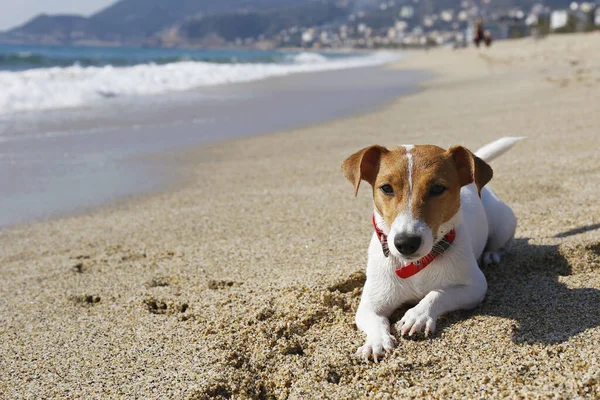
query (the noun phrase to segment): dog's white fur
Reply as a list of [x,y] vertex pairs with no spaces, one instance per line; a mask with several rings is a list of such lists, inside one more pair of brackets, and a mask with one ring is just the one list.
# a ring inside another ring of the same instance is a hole
[[[444,313],[455,310],[473,308],[482,301],[487,289],[487,282],[478,265],[478,259],[482,259],[484,263],[498,262],[502,253],[512,241],[516,227],[516,217],[510,208],[498,198],[492,190],[486,187],[482,189],[480,198],[476,187],[473,183],[462,187],[460,195],[461,207],[453,217],[439,228],[435,238],[441,238],[452,229],[456,229],[456,239],[450,247],[427,267],[408,279],[400,279],[394,272],[399,264],[405,265],[412,261],[403,257],[390,242],[390,257],[385,257],[376,234],[372,237],[368,252],[367,278],[356,317],[356,324],[367,336],[366,342],[356,353],[366,359],[372,358],[376,361],[395,346],[396,340],[390,331],[389,317],[401,304],[416,303],[395,326],[402,335],[411,335],[422,332],[428,335],[434,332],[437,318]],[[380,215],[375,211],[376,224],[392,239],[399,232],[418,234],[422,237],[422,243],[414,259],[418,259],[430,252],[434,242],[434,234],[426,224],[410,216],[410,212],[400,214],[389,228]],[[475,154],[488,163],[505,152],[521,139],[512,137],[500,139],[481,148]],[[410,145],[406,145],[407,155],[410,158]],[[409,159],[409,176],[412,164]]]

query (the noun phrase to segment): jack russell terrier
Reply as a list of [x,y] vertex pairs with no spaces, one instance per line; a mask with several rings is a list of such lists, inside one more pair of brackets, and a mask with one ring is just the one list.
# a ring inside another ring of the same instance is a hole
[[508,150],[523,138],[519,137],[504,137],[485,146],[474,154],[462,146],[456,146],[446,150],[433,145],[404,145],[390,148],[374,145],[353,154],[342,165],[344,175],[352,183],[357,194],[361,180],[367,181],[373,188],[374,210],[372,219],[374,231],[368,252],[367,278],[356,316],[356,324],[367,336],[366,342],[356,353],[367,360],[371,358],[376,362],[387,352],[392,350],[396,342],[390,331],[389,316],[404,303],[415,304],[395,326],[402,335],[423,333],[427,336],[434,333],[437,317],[452,310],[474,308],[482,301],[487,289],[487,282],[478,265],[479,258],[485,264],[498,263],[501,256],[511,243],[516,227],[516,217],[510,208],[498,198],[492,190],[484,186],[491,180],[493,172],[488,163]]

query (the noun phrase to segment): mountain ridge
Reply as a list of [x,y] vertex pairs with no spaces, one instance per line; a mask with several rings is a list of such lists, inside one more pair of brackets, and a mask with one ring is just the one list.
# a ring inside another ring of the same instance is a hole
[[90,40],[141,44],[166,29],[184,23],[187,19],[235,12],[254,11],[281,8],[315,2],[315,0],[240,0],[223,0],[219,1],[201,0],[120,0],[88,17],[77,15],[56,15],[40,14],[19,26],[3,33],[3,37],[26,41],[38,41],[42,36],[64,43],[80,40]]

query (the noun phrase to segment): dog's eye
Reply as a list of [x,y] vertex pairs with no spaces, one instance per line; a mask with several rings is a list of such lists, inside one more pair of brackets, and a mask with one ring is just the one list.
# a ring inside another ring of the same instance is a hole
[[440,184],[435,184],[431,187],[430,192],[430,194],[433,196],[438,196],[445,192],[447,188],[444,186]]
[[384,185],[379,188],[383,191],[382,192],[388,195],[392,195],[394,192],[394,191],[391,185],[387,184]]

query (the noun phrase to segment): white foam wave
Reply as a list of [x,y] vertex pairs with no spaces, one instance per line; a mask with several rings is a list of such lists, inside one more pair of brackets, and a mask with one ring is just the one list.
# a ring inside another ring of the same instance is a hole
[[324,63],[328,61],[328,58],[320,54],[307,52],[303,52],[298,54],[290,55],[286,57],[286,61],[290,61],[291,63],[300,64],[307,64]]
[[401,59],[397,53],[381,52],[365,56],[331,59],[312,53],[298,53],[291,64],[219,64],[188,61],[162,65],[144,64],[128,67],[88,67],[74,66],[63,68],[34,69],[16,72],[0,72],[0,114],[13,112],[75,107],[90,104],[110,97],[137,96],[187,90],[204,86],[251,81],[297,73],[353,68],[380,65]]

